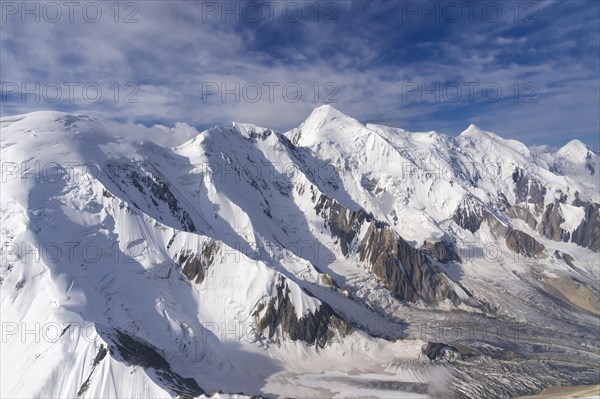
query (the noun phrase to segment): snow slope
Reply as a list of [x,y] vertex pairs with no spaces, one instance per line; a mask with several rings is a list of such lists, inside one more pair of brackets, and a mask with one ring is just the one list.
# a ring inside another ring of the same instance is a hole
[[[591,374],[577,371],[597,360],[597,340],[592,339],[595,319],[547,284],[548,278],[570,279],[597,293],[596,205],[599,201],[598,156],[578,141],[540,157],[517,141],[507,140],[472,125],[456,139],[435,132],[415,133],[378,125],[364,125],[330,106],[316,108],[301,126],[283,134],[245,123],[211,128],[172,148],[139,139],[144,131],[123,135],[124,128],[89,116],[46,111],[1,118],[2,191],[1,198],[2,263],[0,268],[2,325],[1,397],[158,397],[242,394],[247,395],[325,397],[355,394],[396,397],[435,397],[440,367],[472,381],[461,385],[449,377],[446,386],[465,396],[497,393],[526,394],[565,381],[587,382]],[[432,340],[432,327],[465,325],[465,320],[523,323],[542,332],[524,342],[495,335],[473,341],[452,339],[459,361],[431,360],[421,348]],[[526,368],[538,361],[536,344],[551,354],[535,372],[515,374],[508,381],[484,380],[482,364],[491,361]],[[522,350],[523,358],[513,365],[505,353],[511,348]],[[568,365],[557,364],[554,353],[575,359]],[[179,126],[177,136],[189,136],[191,127]],[[572,336],[582,337],[582,347],[572,347]],[[478,355],[465,354],[466,344]]]

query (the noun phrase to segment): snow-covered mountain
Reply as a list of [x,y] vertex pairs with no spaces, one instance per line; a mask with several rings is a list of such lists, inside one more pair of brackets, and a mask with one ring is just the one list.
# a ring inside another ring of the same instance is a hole
[[174,147],[161,146],[149,135],[145,141],[126,133],[128,127],[82,115],[44,111],[0,119],[2,167],[1,213],[2,251],[0,286],[2,332],[1,397],[219,397],[261,395],[268,397],[382,396],[387,397],[508,397],[534,393],[547,386],[597,383],[599,350],[600,156],[575,139],[556,152],[533,150],[472,125],[456,138],[432,132],[415,133],[379,125],[364,125],[328,105],[316,108],[298,128],[282,133],[247,124],[211,128]]

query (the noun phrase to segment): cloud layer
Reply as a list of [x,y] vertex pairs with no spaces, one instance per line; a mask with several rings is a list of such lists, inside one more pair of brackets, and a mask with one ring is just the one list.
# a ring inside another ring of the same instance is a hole
[[86,112],[114,119],[171,125],[180,120],[200,128],[235,120],[286,130],[298,124],[315,106],[327,102],[362,121],[392,125],[412,130],[436,130],[455,135],[471,123],[530,144],[561,144],[575,137],[598,147],[600,95],[599,59],[600,45],[600,3],[579,1],[557,2],[440,2],[436,1],[332,2],[205,2],[179,1],[95,2],[10,2],[2,2],[0,37],[0,72],[3,115],[46,109]]

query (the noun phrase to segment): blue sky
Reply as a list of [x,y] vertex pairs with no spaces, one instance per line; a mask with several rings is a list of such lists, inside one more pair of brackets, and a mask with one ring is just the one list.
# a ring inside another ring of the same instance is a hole
[[232,121],[249,122],[283,131],[298,125],[314,107],[326,102],[364,122],[387,124],[415,131],[435,130],[456,136],[471,123],[509,138],[516,138],[528,144],[562,145],[575,137],[597,148],[600,143],[600,1],[547,1],[446,2],[434,1],[319,1],[234,2],[150,1],[124,2],[82,2],[71,10],[62,2],[31,2],[25,10],[22,2],[2,2],[0,37],[1,114],[5,115],[48,109],[89,113],[113,119],[170,125],[181,120],[199,128]]

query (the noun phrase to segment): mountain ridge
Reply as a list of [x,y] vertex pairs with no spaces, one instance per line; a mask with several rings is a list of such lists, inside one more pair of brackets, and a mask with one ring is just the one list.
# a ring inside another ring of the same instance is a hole
[[[3,347],[2,361],[17,361],[16,369],[33,371],[2,376],[2,396],[131,396],[215,395],[218,391],[251,395],[295,395],[298,382],[307,396],[322,396],[329,374],[372,387],[373,380],[391,378],[378,370],[383,359],[399,382],[396,394],[426,394],[434,363],[420,349],[432,341],[437,322],[453,330],[472,320],[517,328],[522,324],[541,331],[525,341],[491,334],[487,339],[443,338],[454,350],[465,345],[471,349],[452,355],[461,361],[440,364],[456,375],[446,384],[456,396],[534,393],[534,389],[567,381],[590,382],[589,364],[597,359],[593,315],[554,290],[564,280],[575,290],[599,292],[595,267],[599,245],[599,157],[590,151],[573,167],[554,153],[537,158],[523,144],[469,127],[469,134],[452,137],[433,132],[412,133],[379,125],[366,126],[330,106],[316,108],[300,127],[282,133],[243,122],[207,129],[174,146],[158,145],[152,138],[169,131],[137,127],[150,135],[122,133],[129,128],[79,114],[45,112],[0,118],[3,167],[2,208],[2,310],[17,327]],[[41,322],[65,324],[81,335],[91,325],[89,340],[34,341],[20,337],[21,327]],[[490,361],[511,369],[512,384],[484,377]],[[577,359],[569,366],[552,357],[541,361],[530,344]],[[586,347],[573,347],[573,336],[585,337]],[[359,363],[359,378],[334,373],[351,371]],[[56,385],[59,373],[74,382]],[[368,388],[373,395],[389,393],[386,389]],[[354,361],[340,366],[346,355]],[[36,373],[34,384],[25,384]]]

